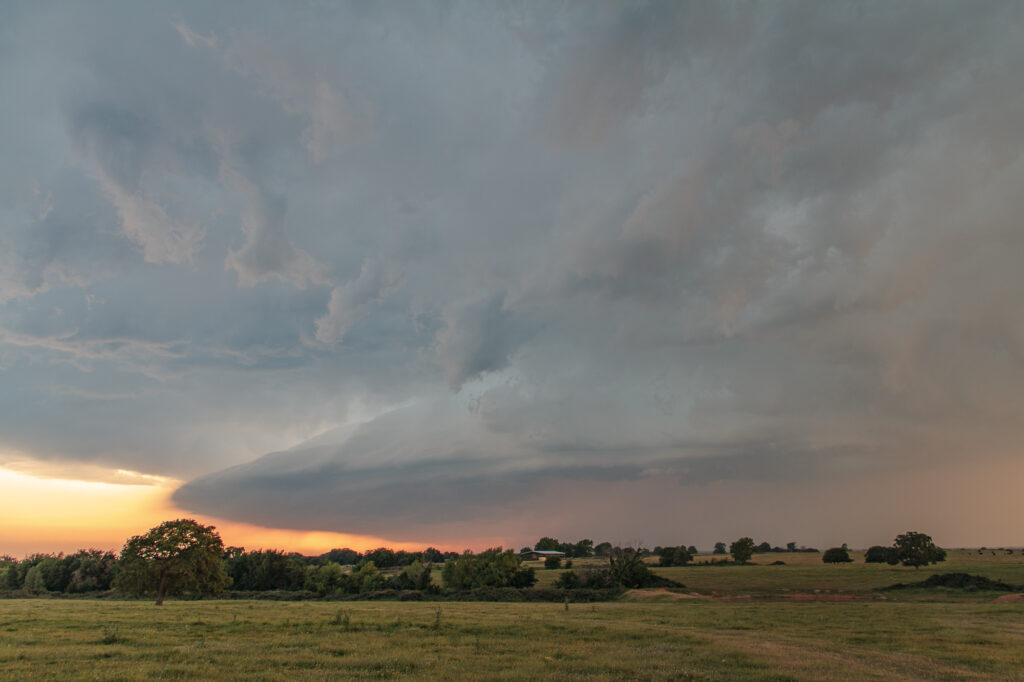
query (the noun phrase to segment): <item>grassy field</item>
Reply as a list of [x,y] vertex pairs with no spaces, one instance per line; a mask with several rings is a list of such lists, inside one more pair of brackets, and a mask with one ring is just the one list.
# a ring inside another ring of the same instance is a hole
[[[975,550],[950,550],[946,562],[917,570],[905,567],[863,563],[863,552],[851,551],[855,563],[823,565],[820,553],[779,553],[754,555],[751,566],[719,566],[701,565],[713,557],[699,555],[696,565],[682,567],[654,568],[657,573],[686,585],[688,590],[710,595],[779,595],[796,592],[812,592],[816,590],[857,594],[869,593],[896,583],[918,582],[935,573],[964,572],[1017,585],[1024,585],[1024,555],[1018,549],[1012,556],[998,551],[994,556],[988,551],[981,555]],[[562,571],[543,569],[543,562],[529,562],[536,570],[539,587],[550,587]],[[602,563],[599,559],[574,560],[574,570]],[[770,566],[772,561],[785,561],[785,566]],[[649,565],[656,567],[656,559],[652,558]]]
[[[691,567],[664,570],[704,595],[717,592],[721,598],[699,598],[660,591],[637,591],[616,602],[565,605],[546,603],[172,601],[159,608],[147,602],[95,600],[29,599],[0,600],[0,679],[142,679],[147,678],[288,679],[408,678],[419,679],[644,679],[771,680],[924,679],[929,680],[1024,679],[1024,601],[995,603],[1000,593],[921,590],[877,593],[878,586],[927,578],[936,567],[919,570],[859,564],[825,567],[817,555],[803,555],[785,566]],[[1024,583],[1024,556],[977,558],[956,552],[938,571],[962,570],[1014,583]],[[847,601],[821,601],[842,595]]]

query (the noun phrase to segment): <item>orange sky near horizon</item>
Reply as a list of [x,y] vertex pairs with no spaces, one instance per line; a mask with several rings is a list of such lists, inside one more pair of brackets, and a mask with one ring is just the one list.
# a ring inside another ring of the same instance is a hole
[[[551,493],[551,499],[522,513],[511,513],[499,521],[467,521],[463,526],[420,541],[402,542],[366,535],[268,528],[189,513],[176,507],[169,499],[181,481],[123,471],[106,471],[106,480],[74,480],[23,462],[0,466],[0,553],[20,558],[31,553],[72,552],[86,547],[119,551],[127,539],[169,519],[188,517],[216,526],[226,546],[284,550],[316,555],[341,546],[363,551],[383,546],[414,551],[430,546],[449,551],[516,545],[559,524],[554,502],[565,503],[588,518],[588,530],[573,536],[652,546],[658,542],[686,540],[706,549],[715,539],[728,540],[745,535],[779,544],[792,540],[823,547],[848,542],[855,547],[889,543],[898,531],[917,530],[930,533],[942,547],[1020,546],[1021,528],[1019,482],[1024,479],[1024,462],[1015,456],[989,460],[985,467],[966,462],[930,470],[895,472],[821,484],[775,481],[719,482],[701,486],[685,486],[663,477],[613,484],[567,483]],[[644,537],[645,520],[652,517],[680,519],[679,538]],[[623,514],[638,498],[651,503],[640,513]],[[101,478],[102,469],[75,471],[85,478]],[[763,509],[764,514],[751,516],[750,509]],[[741,500],[744,504],[723,504],[723,500]]]
[[[320,554],[333,548],[348,547],[362,551],[384,546],[396,549],[422,550],[425,544],[393,542],[383,538],[352,534],[267,528],[192,514],[176,508],[169,498],[181,481],[124,472],[110,472],[128,483],[65,479],[41,476],[0,466],[0,553],[20,557],[33,553],[72,552],[85,547],[119,551],[129,537],[140,534],[166,520],[185,517],[216,526],[226,546],[242,546],[248,549],[277,549],[308,554]],[[133,477],[140,483],[130,482]]]

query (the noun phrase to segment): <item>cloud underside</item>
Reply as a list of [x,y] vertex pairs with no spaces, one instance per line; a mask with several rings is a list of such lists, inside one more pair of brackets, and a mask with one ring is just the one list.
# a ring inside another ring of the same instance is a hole
[[1,27],[0,98],[5,104],[0,145],[0,451],[48,463],[125,469],[190,481],[174,498],[189,510],[243,521],[409,538],[439,525],[458,529],[544,506],[568,529],[585,515],[557,491],[626,491],[657,483],[708,491],[721,482],[813,486],[1020,456],[1024,399],[1024,229],[1023,18],[1017,5],[909,3],[884,8],[798,2],[750,6],[650,2],[559,5],[265,8],[126,5],[114,14],[66,4],[60,21],[26,4]]

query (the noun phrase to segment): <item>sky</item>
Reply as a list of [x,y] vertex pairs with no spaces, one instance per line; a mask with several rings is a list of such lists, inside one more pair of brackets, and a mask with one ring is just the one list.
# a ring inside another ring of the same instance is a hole
[[1016,2],[312,2],[0,2],[0,554],[115,547],[162,520],[187,516],[218,525],[227,544],[321,552],[336,546],[464,549],[531,544],[541,536],[625,543],[710,545],[746,535],[775,544],[866,547],[918,529],[945,546],[1020,545],[1024,533],[1024,80],[1024,6]]

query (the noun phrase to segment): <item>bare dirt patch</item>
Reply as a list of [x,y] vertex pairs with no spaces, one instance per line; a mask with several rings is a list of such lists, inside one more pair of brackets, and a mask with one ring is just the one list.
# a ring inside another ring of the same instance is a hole
[[1012,594],[1001,596],[993,600],[996,603],[1014,602],[1019,601],[1024,601],[1024,594],[1019,593],[1017,594]]

